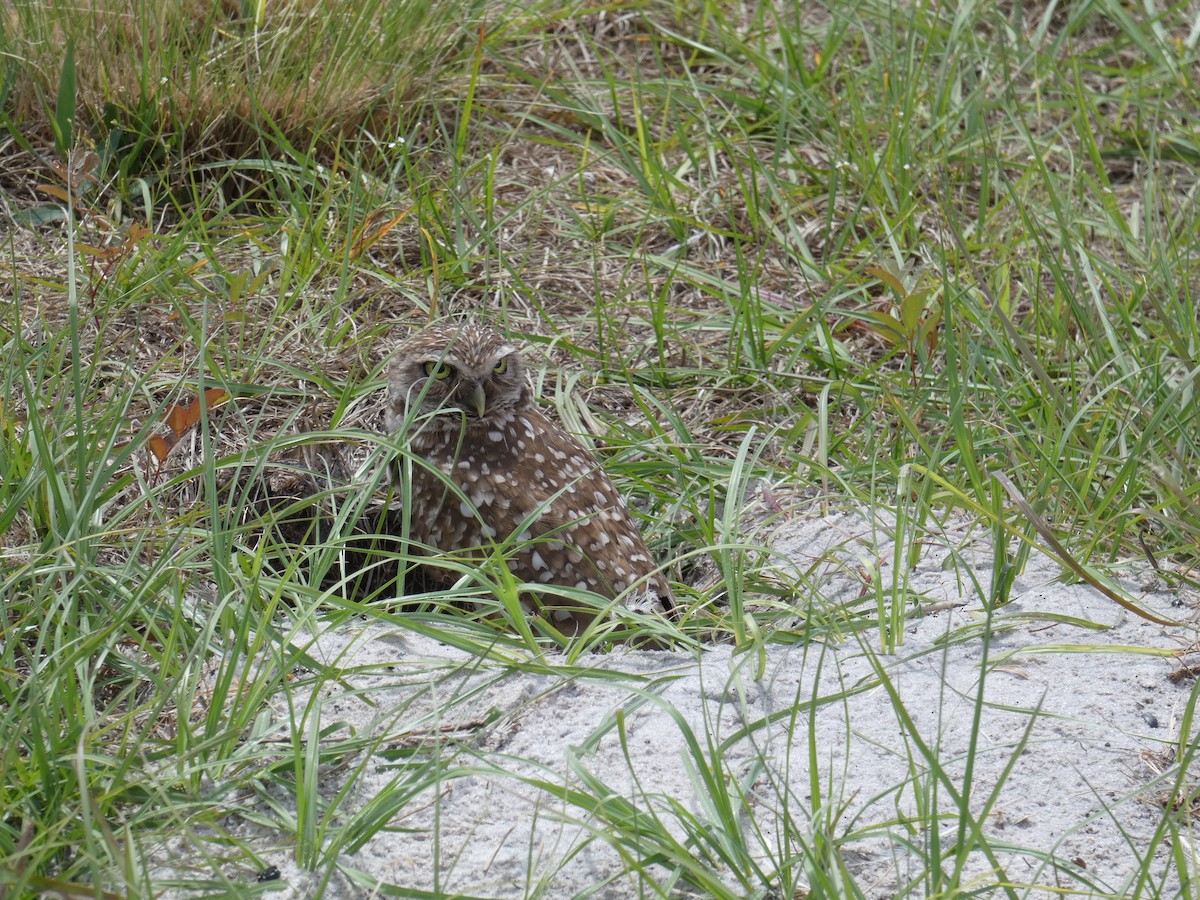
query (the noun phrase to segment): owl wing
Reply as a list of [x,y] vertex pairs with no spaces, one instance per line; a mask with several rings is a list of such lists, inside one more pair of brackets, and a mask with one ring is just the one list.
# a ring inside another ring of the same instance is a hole
[[581,443],[536,409],[527,412],[531,429],[540,438],[523,459],[528,468],[522,481],[529,490],[524,499],[525,519],[512,525],[521,539],[537,539],[522,556],[522,575],[534,582],[569,584],[615,598],[640,583],[640,589],[626,596],[631,603],[643,593],[646,597],[637,603],[637,609],[665,612],[672,607],[671,592],[623,499],[594,456]]

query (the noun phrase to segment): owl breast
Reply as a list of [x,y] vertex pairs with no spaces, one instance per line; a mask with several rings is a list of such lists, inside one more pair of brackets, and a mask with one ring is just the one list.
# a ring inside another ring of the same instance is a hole
[[655,566],[639,535],[636,543],[629,535],[635,527],[626,505],[589,453],[535,409],[513,415],[509,421],[467,428],[460,443],[417,436],[411,446],[460,489],[457,493],[425,466],[413,466],[414,507],[420,498],[422,532],[413,537],[431,548],[473,547],[485,550],[490,544],[514,538],[518,546],[509,564],[515,575],[528,583],[562,583],[615,598]]

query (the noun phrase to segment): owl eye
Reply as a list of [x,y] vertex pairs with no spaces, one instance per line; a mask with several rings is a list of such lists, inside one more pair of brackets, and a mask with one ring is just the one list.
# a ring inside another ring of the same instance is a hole
[[507,370],[508,364],[508,359],[506,357],[500,359],[495,365],[493,369],[493,374],[502,374]]
[[426,376],[438,380],[445,380],[451,373],[454,367],[442,362],[433,361],[424,363],[424,369]]

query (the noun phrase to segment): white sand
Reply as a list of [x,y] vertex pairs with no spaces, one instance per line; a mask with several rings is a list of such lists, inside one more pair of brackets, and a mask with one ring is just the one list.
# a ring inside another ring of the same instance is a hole
[[[352,793],[339,802],[343,821],[373,800],[394,799],[393,831],[379,833],[341,861],[364,876],[359,886],[339,876],[326,885],[298,867],[284,835],[234,816],[226,825],[283,875],[274,897],[367,897],[370,878],[406,888],[489,897],[570,897],[596,887],[593,896],[618,899],[652,894],[606,842],[602,824],[527,779],[603,794],[581,782],[581,769],[640,809],[653,810],[679,839],[686,835],[673,808],[703,820],[715,814],[686,743],[695,738],[721,783],[746,792],[740,823],[761,869],[770,873],[782,856],[814,847],[814,833],[840,838],[842,859],[869,896],[886,898],[917,877],[935,835],[897,820],[933,803],[939,811],[945,872],[952,869],[959,825],[950,791],[916,749],[916,737],[936,749],[951,789],[961,792],[982,680],[983,695],[970,808],[988,810],[983,827],[993,846],[1018,848],[997,858],[1019,896],[1051,897],[1052,886],[1120,895],[1141,857],[1155,856],[1154,872],[1168,871],[1170,860],[1152,840],[1161,817],[1153,769],[1178,736],[1179,718],[1192,686],[1167,679],[1179,662],[1171,656],[1129,652],[1128,647],[1181,651],[1196,639],[1194,626],[1163,627],[1138,618],[1089,587],[1056,583],[1059,567],[1035,553],[1006,605],[993,616],[987,675],[981,669],[985,615],[963,567],[943,566],[948,550],[930,545],[908,583],[912,603],[938,610],[906,622],[903,644],[894,655],[881,654],[877,630],[837,642],[768,646],[760,676],[757,658],[720,645],[702,653],[622,651],[580,659],[575,677],[508,671],[493,663],[479,664],[431,639],[373,625],[331,630],[316,638],[311,653],[350,670],[355,696],[330,683],[321,691],[321,726],[380,738],[382,750],[412,749],[411,755],[342,760],[348,768],[366,767]],[[812,589],[866,611],[875,607],[854,570],[865,566],[890,596],[892,573],[863,519],[846,515],[787,523],[772,543],[805,570],[822,555],[841,559],[847,566],[821,565],[810,581]],[[1193,610],[1148,578],[1125,585],[1149,609],[1190,623]],[[961,542],[981,584],[987,586],[991,564],[984,545],[961,533],[947,538]],[[274,712],[280,725],[304,730],[305,692],[297,687],[291,707],[281,697]],[[252,882],[258,865],[249,858],[220,866],[226,879]],[[977,851],[968,857],[967,876],[995,884],[990,861]],[[345,770],[331,764],[320,776],[324,797],[333,798],[343,783]],[[736,896],[768,886],[726,875],[724,882]],[[901,723],[883,678],[901,698],[917,735]],[[440,758],[442,779],[429,787],[421,761]],[[1057,871],[1024,849],[1051,854],[1074,871]],[[704,895],[681,881],[667,890],[672,897]],[[818,803],[810,790],[810,744],[817,763]],[[796,884],[810,883],[798,854],[793,861]],[[1038,615],[1069,617],[1105,626],[1099,630]],[[669,870],[651,866],[645,875],[665,885]],[[281,791],[273,799],[290,811],[295,803]],[[1069,645],[1113,649],[1066,653]],[[622,709],[624,743],[613,723]],[[851,695],[814,706],[813,699]],[[961,628],[981,629],[963,640]],[[203,862],[187,873],[204,876]]]

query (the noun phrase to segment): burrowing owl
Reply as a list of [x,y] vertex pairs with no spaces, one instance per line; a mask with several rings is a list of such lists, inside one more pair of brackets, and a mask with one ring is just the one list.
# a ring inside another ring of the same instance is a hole
[[[450,554],[465,560],[479,560],[495,545],[510,541],[509,567],[519,582],[585,588],[640,611],[671,611],[672,594],[619,493],[589,451],[537,408],[517,349],[492,329],[477,324],[451,323],[428,327],[399,347],[390,369],[385,423],[390,433],[400,433],[416,459],[411,467],[411,539],[427,554]],[[541,609],[556,628],[568,634],[580,631],[594,617],[550,589],[521,594],[526,609]],[[455,581],[454,572],[428,565],[424,574],[437,587]]]

